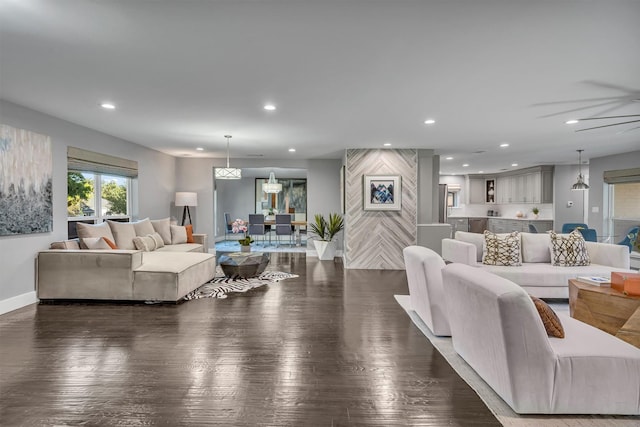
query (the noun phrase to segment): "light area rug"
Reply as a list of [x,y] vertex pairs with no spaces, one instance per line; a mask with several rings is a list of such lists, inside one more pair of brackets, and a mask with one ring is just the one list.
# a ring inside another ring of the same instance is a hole
[[[428,338],[433,345],[445,358],[457,373],[465,380],[492,412],[503,426],[512,427],[640,427],[640,417],[624,416],[578,415],[520,415],[514,412],[455,351],[450,337],[438,337],[433,335],[426,325],[412,309],[409,295],[395,295],[395,298],[421,332]],[[554,310],[563,311],[568,311],[567,304],[551,304]]]
[[183,300],[191,300],[205,298],[227,298],[227,295],[234,292],[241,293],[269,284],[273,284],[285,279],[294,278],[299,276],[291,273],[276,271],[265,271],[260,276],[251,278],[228,278],[223,275],[221,270],[218,267],[215,278],[186,295]]

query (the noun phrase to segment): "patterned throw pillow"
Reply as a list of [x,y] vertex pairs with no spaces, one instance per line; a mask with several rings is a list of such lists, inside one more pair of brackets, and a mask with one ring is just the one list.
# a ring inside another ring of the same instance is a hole
[[575,230],[567,235],[558,234],[553,231],[549,232],[551,239],[550,245],[551,263],[555,266],[586,266],[590,265],[590,258],[587,251],[585,240],[579,230]]
[[140,250],[148,252],[156,250],[156,242],[154,238],[150,235],[146,236],[137,236],[132,240],[137,250]]
[[546,302],[534,296],[530,296],[535,306],[542,321],[548,336],[559,338],[564,338],[565,336],[563,327],[557,315]]
[[516,231],[506,234],[496,234],[489,231],[484,231],[484,238],[482,263],[488,265],[513,266],[517,266],[521,265],[521,238],[520,233]]

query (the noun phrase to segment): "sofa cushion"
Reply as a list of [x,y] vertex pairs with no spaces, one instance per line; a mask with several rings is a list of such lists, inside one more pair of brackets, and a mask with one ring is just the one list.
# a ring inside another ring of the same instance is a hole
[[155,232],[154,228],[149,218],[146,218],[141,220],[134,222],[133,223],[136,235],[137,236],[146,236]]
[[194,243],[193,244],[187,243],[182,243],[184,244],[168,245],[161,248],[157,248],[155,252],[203,252],[203,245]]
[[132,250],[136,249],[133,240],[136,236],[135,228],[133,223],[126,222],[120,222],[109,220],[107,220],[107,224],[108,223],[114,236],[116,245],[121,249]]
[[171,244],[174,245],[178,244],[187,243],[187,232],[185,227],[176,225],[170,225],[171,237]]
[[522,262],[527,263],[532,263],[536,262],[549,263],[551,262],[551,257],[549,249],[550,241],[550,235],[547,233],[521,233],[522,258]]
[[84,238],[83,241],[87,248],[91,250],[109,250],[118,249],[117,245],[106,237],[93,237],[91,238]]
[[564,330],[560,321],[556,314],[547,303],[540,299],[534,296],[530,296],[541,319],[548,336],[559,338],[564,338]]
[[155,231],[162,237],[165,244],[167,245],[171,244],[170,218],[165,218],[158,220],[151,220],[152,225]]
[[155,232],[150,234],[147,236],[151,238],[154,240],[155,246],[155,250],[162,248],[165,246],[163,238],[161,237],[159,233]]
[[105,237],[115,242],[114,236],[108,223],[104,222],[100,224],[89,224],[78,222],[76,226],[77,233],[80,240],[80,248],[87,249],[82,240],[85,238],[100,237]]
[[484,233],[485,242],[483,248],[483,252],[482,263],[488,265],[517,266],[521,265],[520,233],[516,232],[501,234],[496,234],[487,230]]
[[150,236],[136,236],[133,240],[136,249],[141,250],[147,252],[154,251],[156,248],[156,242],[154,238]]
[[195,241],[193,235],[193,225],[190,224],[185,226],[186,231],[187,235],[187,243],[195,243]]
[[550,252],[553,266],[587,266],[591,263],[583,236],[577,229],[567,235],[560,234],[550,231]]
[[73,250],[77,250],[81,249],[79,240],[67,240],[58,242],[54,242],[50,244],[50,249],[63,249],[67,250],[69,249]]

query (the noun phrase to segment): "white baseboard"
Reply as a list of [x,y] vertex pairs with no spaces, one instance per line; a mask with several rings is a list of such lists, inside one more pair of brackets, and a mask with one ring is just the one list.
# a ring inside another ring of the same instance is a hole
[[13,311],[31,304],[37,303],[39,301],[36,295],[35,291],[26,293],[0,301],[0,315]]

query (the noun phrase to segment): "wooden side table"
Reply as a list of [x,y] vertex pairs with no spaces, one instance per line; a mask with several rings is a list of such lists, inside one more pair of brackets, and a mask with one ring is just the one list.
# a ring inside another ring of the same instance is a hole
[[588,284],[572,279],[569,283],[569,301],[571,317],[593,326],[617,337],[635,346],[640,348],[640,297],[626,295],[609,287],[604,287]]

